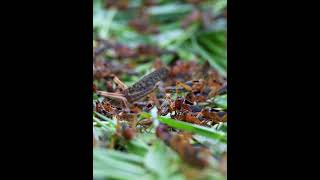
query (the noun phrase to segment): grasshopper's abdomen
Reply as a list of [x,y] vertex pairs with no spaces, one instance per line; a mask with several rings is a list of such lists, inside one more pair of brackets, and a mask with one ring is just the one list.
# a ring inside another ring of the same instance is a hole
[[128,101],[131,102],[138,100],[154,91],[157,87],[156,87],[158,82],[163,81],[168,77],[169,73],[169,69],[163,67],[145,76],[140,80],[137,82],[132,86],[127,89],[125,89],[124,94]]
[[131,93],[138,92],[142,91],[146,89],[149,89],[154,86],[160,81],[161,81],[165,80],[168,76],[169,72],[169,69],[164,67],[163,67],[159,69],[154,71],[149,74],[145,76],[140,80],[132,86],[128,88],[128,91]]

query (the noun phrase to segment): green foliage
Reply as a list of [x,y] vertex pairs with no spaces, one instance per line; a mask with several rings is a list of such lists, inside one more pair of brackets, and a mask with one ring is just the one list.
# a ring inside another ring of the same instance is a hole
[[[226,43],[227,39],[226,32],[226,25],[223,19],[218,21],[206,29],[203,29],[199,24],[195,23],[186,29],[181,27],[180,21],[187,15],[191,13],[196,7],[184,3],[180,1],[162,1],[160,5],[154,6],[147,9],[153,22],[157,24],[160,31],[160,34],[150,35],[141,35],[128,27],[127,22],[133,18],[133,13],[138,11],[138,7],[141,1],[130,1],[131,8],[126,11],[118,11],[114,9],[104,10],[100,0],[94,0],[94,8],[93,29],[95,29],[94,37],[96,36],[104,38],[112,37],[119,42],[133,47],[139,44],[159,44],[161,48],[175,50],[180,54],[183,60],[195,59],[196,56],[202,61],[200,62],[208,61],[212,67],[216,69],[222,76],[226,76],[227,62],[227,58]],[[209,1],[202,6],[197,7],[201,9],[211,9],[212,12],[216,14],[223,10],[227,6],[226,0],[216,0],[214,1]]]
[[186,131],[204,136],[210,138],[218,140],[222,142],[227,142],[225,134],[217,131],[213,129],[201,126],[198,125],[185,122],[176,120],[170,118],[164,117],[158,117],[158,120],[163,123],[168,125],[171,127],[179,129]]
[[[185,166],[176,153],[166,146],[162,141],[156,140],[151,146],[147,148],[147,153],[143,156],[135,155],[130,153],[126,153],[112,150],[104,149],[93,149],[93,174],[96,179],[122,179],[126,180],[130,179],[161,180],[167,179],[182,180],[187,180],[184,174],[188,171],[190,167]],[[210,179],[214,178],[222,179],[222,176],[213,168],[206,171],[203,171],[199,179]]]
[[227,95],[221,95],[223,96],[219,96],[214,99],[214,103],[219,107],[226,110],[227,108]]

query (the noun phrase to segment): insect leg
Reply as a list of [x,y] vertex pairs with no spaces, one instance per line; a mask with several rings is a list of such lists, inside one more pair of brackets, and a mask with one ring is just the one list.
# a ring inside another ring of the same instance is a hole
[[186,90],[190,92],[192,91],[192,88],[188,85],[184,83],[177,81],[176,84],[176,93],[178,93],[178,87],[182,87]]
[[122,89],[123,89],[123,90],[128,88],[117,76],[113,75],[111,75],[113,81]]
[[127,110],[129,109],[128,102],[128,100],[121,94],[117,93],[113,93],[102,91],[97,91],[97,94],[102,96],[114,98],[122,101],[124,105]]

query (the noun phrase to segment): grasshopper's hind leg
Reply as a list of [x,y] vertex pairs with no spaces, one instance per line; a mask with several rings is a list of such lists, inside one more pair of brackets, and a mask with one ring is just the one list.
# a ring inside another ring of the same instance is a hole
[[128,102],[126,98],[121,94],[117,93],[113,93],[102,91],[97,91],[97,94],[101,96],[108,97],[120,100],[122,101],[124,105],[126,110],[129,111],[130,111],[128,104]]

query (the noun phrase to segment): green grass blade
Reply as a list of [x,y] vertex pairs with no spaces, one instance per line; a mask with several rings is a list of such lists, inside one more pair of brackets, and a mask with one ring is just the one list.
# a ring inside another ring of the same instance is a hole
[[195,51],[197,53],[204,59],[208,60],[209,64],[219,72],[222,76],[226,77],[226,75],[227,73],[225,68],[221,67],[221,65],[217,62],[216,61],[213,57],[209,55],[206,51],[201,48],[197,42],[196,38],[193,37],[192,40],[192,44]]
[[188,4],[182,4],[170,3],[170,4],[155,6],[152,7],[148,9],[148,13],[153,16],[167,16],[167,17],[174,14],[184,14],[190,12],[192,10],[192,6]]
[[163,123],[166,124],[171,127],[186,131],[204,136],[210,138],[224,142],[228,142],[227,141],[225,134],[221,132],[219,132],[213,129],[201,126],[194,124],[189,123],[181,121],[179,121],[169,118],[161,116],[157,118],[159,119],[158,120]]
[[219,96],[214,99],[214,103],[219,107],[225,109],[227,109],[227,95],[221,95],[223,96]]
[[106,124],[101,121],[97,118],[93,116],[93,120],[97,125],[106,129],[107,130],[111,130],[115,131],[115,127],[112,123],[111,126],[107,126],[110,124]]
[[146,173],[145,169],[141,166],[136,164],[129,161],[123,161],[119,159],[109,156],[108,156],[100,150],[101,151],[97,151],[95,149],[93,153],[94,165],[95,169],[104,169],[107,171],[111,171],[111,169],[117,170],[116,169],[133,174],[140,175],[142,175]]
[[103,155],[103,156],[107,156],[111,157],[115,159],[119,159],[121,161],[126,161],[135,163],[139,164],[143,164],[144,159],[142,157],[132,154],[122,152],[113,150],[105,150],[98,149],[94,151],[97,152]]
[[129,153],[135,154],[142,157],[148,152],[149,146],[145,144],[145,143],[140,140],[136,139],[132,139],[134,140],[129,141],[127,145],[126,146],[127,149]]
[[97,112],[94,112],[94,114],[95,114],[100,118],[105,121],[112,123],[114,125],[116,125],[115,121]]

